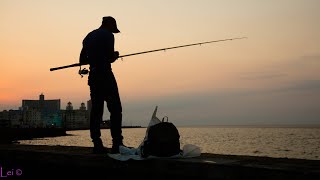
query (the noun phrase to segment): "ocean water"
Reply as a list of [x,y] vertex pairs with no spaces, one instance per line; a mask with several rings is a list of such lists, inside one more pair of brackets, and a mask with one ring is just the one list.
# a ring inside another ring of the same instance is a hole
[[[232,155],[245,155],[256,156],[279,157],[305,159],[320,160],[320,128],[278,128],[238,127],[178,127],[181,138],[180,139],[181,147],[187,144],[192,144],[200,147],[202,153],[208,153]],[[75,131],[67,131],[68,136],[44,138],[42,138],[31,140],[21,140],[19,144],[46,145],[77,146],[92,147],[89,130],[79,130]],[[146,128],[123,128],[124,144],[133,147],[138,147],[145,135]],[[111,137],[109,129],[101,129],[102,139],[106,147],[111,147]]]

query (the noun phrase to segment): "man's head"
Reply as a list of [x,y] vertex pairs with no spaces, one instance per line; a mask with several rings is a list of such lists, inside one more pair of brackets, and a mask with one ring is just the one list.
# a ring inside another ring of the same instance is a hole
[[102,24],[101,26],[108,29],[109,30],[114,33],[118,33],[120,32],[118,28],[117,29],[117,24],[115,19],[113,17],[109,16],[105,16],[105,18],[104,16],[102,20]]

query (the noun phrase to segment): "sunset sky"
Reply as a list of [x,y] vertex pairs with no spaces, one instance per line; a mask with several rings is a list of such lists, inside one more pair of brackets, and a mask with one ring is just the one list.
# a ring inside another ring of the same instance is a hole
[[[222,42],[127,57],[112,64],[113,70],[117,80],[123,108],[123,125],[146,125],[150,118],[155,107],[158,106],[158,117],[168,116],[169,120],[179,125],[247,125],[292,124],[320,124],[320,0],[270,0],[266,1],[248,0],[128,0],[31,0],[27,1],[15,0],[0,0],[0,65],[1,71],[0,82],[0,111],[20,108],[22,99],[38,99],[42,92],[46,99],[61,99],[62,110],[70,100],[75,108],[79,108],[80,104],[90,99],[86,76],[82,78],[78,75],[78,67],[49,72],[49,68],[78,63],[83,38],[91,31],[99,27],[103,16],[112,16],[116,19],[121,33],[115,34],[115,48],[121,55],[161,48],[200,42],[246,36],[248,39]],[[108,119],[108,110],[105,108],[105,119]]]

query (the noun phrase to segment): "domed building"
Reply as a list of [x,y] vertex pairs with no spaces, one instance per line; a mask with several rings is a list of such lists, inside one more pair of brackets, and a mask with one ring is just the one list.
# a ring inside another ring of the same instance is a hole
[[62,111],[62,115],[65,123],[65,128],[68,130],[74,130],[89,129],[90,126],[89,121],[89,114],[87,110],[86,109],[85,103],[82,102],[79,109],[74,109],[72,103],[70,102],[68,102],[65,111]]

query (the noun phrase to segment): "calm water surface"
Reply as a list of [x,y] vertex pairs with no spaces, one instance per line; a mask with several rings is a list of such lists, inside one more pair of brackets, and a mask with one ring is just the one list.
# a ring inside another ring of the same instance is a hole
[[[281,157],[320,160],[320,128],[237,128],[205,127],[179,127],[181,146],[182,147],[186,144],[192,144],[200,147],[202,153],[226,154],[239,155],[266,156],[271,157]],[[76,131],[67,131],[68,136],[48,138],[43,138],[31,140],[24,140],[18,141],[22,144],[45,145],[77,146],[92,147],[92,143],[90,138],[90,134],[88,130],[80,130]],[[126,146],[138,147],[145,135],[146,128],[130,128],[128,129],[123,129],[124,142]],[[111,138],[109,129],[102,129],[102,138],[105,146],[111,147]]]

